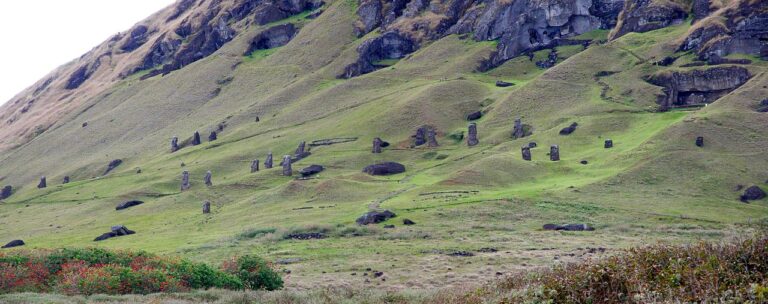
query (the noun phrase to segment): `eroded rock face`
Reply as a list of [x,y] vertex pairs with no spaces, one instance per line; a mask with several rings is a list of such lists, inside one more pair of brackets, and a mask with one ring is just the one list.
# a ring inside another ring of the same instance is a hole
[[357,49],[359,56],[358,60],[354,63],[346,67],[343,74],[338,78],[350,78],[372,72],[382,67],[376,62],[387,59],[400,59],[416,50],[418,47],[414,40],[403,34],[396,32],[388,32],[380,36],[367,40],[360,45]]
[[663,109],[711,103],[747,82],[752,76],[746,68],[734,66],[716,67],[704,70],[662,72],[649,77],[648,82],[655,85],[664,87],[665,96],[659,96],[658,102]]
[[383,163],[370,165],[364,168],[363,171],[364,172],[371,175],[390,175],[402,173],[406,171],[406,169],[404,165],[394,162],[385,162]]
[[357,219],[356,222],[359,225],[364,225],[375,224],[383,222],[391,218],[396,217],[396,214],[388,210],[382,211],[372,211],[365,214]]
[[[424,0],[360,0],[357,13],[359,18],[356,24],[358,37],[379,28],[383,32],[411,32],[414,43],[438,39],[450,34],[471,34],[473,39],[477,41],[499,40],[497,52],[480,67],[485,69],[497,66],[507,60],[528,52],[556,46],[569,37],[597,29],[610,29],[615,25],[618,16],[623,7],[624,0],[578,0],[574,1],[554,0],[489,1],[471,0],[431,2]],[[361,74],[348,73],[347,78]]]
[[257,50],[270,49],[282,46],[288,43],[296,35],[297,31],[296,27],[291,23],[271,27],[256,35],[252,40],[247,50],[244,55],[248,55]]
[[468,132],[467,145],[470,146],[475,146],[480,143],[479,142],[477,134],[477,126],[475,123],[471,123],[468,127]]
[[[708,60],[713,56],[722,57],[736,53],[753,55],[768,59],[768,1],[755,1],[741,0],[714,13],[710,3],[709,17],[702,19],[689,31],[688,35],[679,48],[680,51],[695,51],[701,60]],[[697,14],[697,7],[703,8],[711,1],[697,0],[694,4],[694,14]]]
[[122,46],[120,47],[122,51],[130,52],[138,48],[148,41],[149,37],[149,30],[147,26],[143,25],[138,25],[132,29],[130,33],[127,37]]
[[10,197],[13,193],[13,189],[12,186],[8,185],[2,188],[2,190],[0,190],[0,200],[6,199]]
[[618,18],[616,27],[609,36],[609,39],[616,39],[628,33],[633,32],[641,33],[666,27],[671,25],[680,24],[686,19],[688,14],[682,6],[670,1],[638,0],[634,1],[626,1],[622,11]]

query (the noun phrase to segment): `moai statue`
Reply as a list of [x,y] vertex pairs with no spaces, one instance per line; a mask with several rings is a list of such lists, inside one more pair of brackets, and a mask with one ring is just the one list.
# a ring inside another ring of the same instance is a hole
[[696,138],[696,146],[701,147],[705,146],[704,145],[704,138],[700,136]]
[[291,157],[290,155],[286,155],[283,157],[282,166],[283,170],[282,174],[285,176],[292,176]]
[[12,186],[8,185],[4,187],[3,188],[1,192],[0,190],[0,200],[8,198],[12,195],[13,190]]
[[257,159],[255,160],[253,160],[251,164],[251,173],[254,173],[259,171],[259,160]]
[[305,152],[306,142],[304,141],[302,141],[299,145],[295,151],[294,155],[298,158],[302,156]]
[[551,148],[550,153],[550,157],[551,161],[559,161],[560,159],[559,146],[557,145],[552,145]]
[[202,210],[203,214],[210,214],[211,210],[211,205],[210,201],[205,201],[202,206]]
[[62,184],[66,184],[70,183],[70,178],[69,176],[65,176],[63,179]]
[[523,126],[521,118],[516,118],[514,123],[514,127],[512,135],[513,138],[516,139],[524,137],[524,133]]
[[182,175],[181,190],[182,191],[184,191],[190,189],[190,183],[189,172],[187,171],[183,171]]
[[266,157],[265,161],[264,162],[264,167],[267,169],[273,168],[273,155],[270,151]]
[[192,145],[199,145],[201,144],[201,140],[199,132],[195,131],[193,138]]
[[204,177],[204,179],[205,185],[209,187],[212,186],[212,180],[211,182],[212,175],[211,171],[207,171]]
[[606,139],[604,144],[604,148],[609,149],[607,148],[612,148],[613,146],[613,141],[610,139]]
[[217,133],[216,131],[212,131],[209,136],[208,138],[209,142],[211,142],[217,140]]
[[178,151],[180,148],[178,144],[178,137],[176,137],[174,136],[171,141],[171,153]]
[[476,123],[470,123],[468,127],[468,135],[467,142],[468,146],[475,146],[480,143],[477,137],[477,127]]
[[436,139],[436,132],[434,128],[430,128],[427,132],[427,141],[428,147],[438,147],[439,145]]
[[375,137],[377,138],[374,138],[373,143],[372,153],[377,154],[381,153],[382,151],[382,147],[381,147],[383,142],[379,137]]
[[530,146],[523,146],[522,149],[522,156],[523,160],[527,161],[531,161],[532,159],[531,151],[530,150]]
[[37,187],[40,189],[42,189],[47,187],[46,177],[44,176],[43,175],[40,179],[40,181]]

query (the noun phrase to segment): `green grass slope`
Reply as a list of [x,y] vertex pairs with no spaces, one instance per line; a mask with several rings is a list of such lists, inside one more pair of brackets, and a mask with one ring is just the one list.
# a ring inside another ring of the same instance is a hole
[[[361,285],[417,288],[456,286],[520,269],[573,260],[590,255],[589,247],[620,248],[657,240],[680,241],[720,238],[745,231],[768,216],[768,202],[740,203],[736,185],[763,184],[768,177],[766,114],[755,112],[752,107],[768,93],[765,62],[758,61],[748,67],[755,76],[750,82],[710,106],[696,110],[659,113],[651,110],[660,88],[644,83],[641,77],[667,68],[651,64],[674,50],[667,44],[687,31],[686,25],[640,34],[629,34],[613,42],[582,48],[563,47],[559,64],[544,72],[526,58],[516,58],[485,74],[474,71],[477,63],[495,49],[492,42],[479,43],[450,36],[422,47],[419,51],[379,71],[347,80],[335,79],[347,63],[354,61],[360,40],[353,37],[354,1],[330,1],[319,18],[304,22],[301,32],[287,46],[242,57],[248,36],[261,30],[255,26],[212,56],[163,77],[123,81],[24,146],[0,156],[0,183],[18,186],[14,196],[0,204],[0,241],[21,238],[31,247],[91,246],[138,249],[214,263],[230,255],[259,254],[273,260],[298,257],[298,261],[282,267],[290,271],[285,286],[296,288]],[[357,141],[311,148],[312,156],[295,164],[294,169],[319,163],[328,169],[315,178],[303,181],[281,176],[279,168],[249,174],[250,161],[272,152],[278,157],[292,152],[300,141],[356,136]],[[217,141],[169,153],[170,137],[188,138],[196,129],[204,135],[221,123],[228,125]],[[466,131],[465,114],[482,109],[488,113],[478,122],[480,145],[470,148],[448,135]],[[409,136],[424,123],[437,127],[440,148],[409,148]],[[376,161],[397,161],[407,166],[407,173],[388,177],[370,177],[360,169]],[[373,208],[392,209],[399,217],[379,225],[359,228],[353,220]],[[553,232],[540,230],[545,223],[589,223],[598,229],[593,232]],[[97,243],[92,239],[119,223],[138,233]],[[512,141],[510,134],[516,117],[533,126],[533,136]],[[327,233],[326,240],[285,240],[286,234],[305,231]],[[381,154],[370,154],[370,143],[377,136],[394,144]],[[532,163],[521,160],[519,147],[536,140]],[[113,206],[129,198],[147,203],[117,213]],[[182,170],[192,173],[192,190],[179,192]],[[109,161],[120,157],[125,163],[108,176],[100,177]],[[561,145],[561,162],[549,162],[547,154],[551,144]],[[560,129],[578,121],[580,127],[570,136],[558,135]],[[201,179],[207,170],[213,171],[214,187],[206,188]],[[384,270],[386,280],[371,278],[365,269]],[[209,199],[213,204],[211,215],[201,215],[201,203]],[[50,187],[35,189],[37,177],[47,175]],[[516,83],[510,89],[493,86],[498,79]],[[693,143],[696,136],[705,136],[707,145],[699,149]],[[473,257],[449,256],[458,250],[475,252]],[[605,138],[614,139],[615,149],[602,149]],[[58,185],[65,174],[74,178],[71,184]],[[617,72],[611,76],[594,79],[599,71]],[[413,219],[418,225],[401,226],[403,218]],[[383,224],[396,224],[395,229],[383,229]],[[604,31],[591,34],[599,40]]]

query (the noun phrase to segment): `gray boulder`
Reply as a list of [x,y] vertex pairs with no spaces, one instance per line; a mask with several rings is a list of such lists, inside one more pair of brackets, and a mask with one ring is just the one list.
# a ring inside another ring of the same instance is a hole
[[357,219],[356,222],[359,225],[364,225],[375,224],[383,222],[391,218],[396,217],[396,214],[388,210],[382,211],[372,211],[365,214]]
[[390,175],[402,173],[406,171],[406,169],[404,165],[394,162],[386,162],[382,163],[370,165],[364,168],[362,171],[370,175]]

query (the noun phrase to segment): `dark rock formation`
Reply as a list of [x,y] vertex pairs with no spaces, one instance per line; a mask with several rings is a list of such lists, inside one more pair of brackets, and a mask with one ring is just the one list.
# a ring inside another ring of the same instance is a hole
[[271,169],[273,166],[273,155],[270,151],[270,153],[268,153],[265,160],[264,165],[266,169]]
[[498,87],[503,87],[501,88],[507,87],[514,86],[514,83],[507,82],[499,80],[497,80],[495,84]]
[[696,143],[695,141],[696,146],[701,147],[705,146],[704,145],[704,138],[700,136],[696,138]]
[[694,23],[708,16],[714,9],[713,5],[712,0],[693,0],[692,6],[692,10],[693,20]]
[[283,155],[282,166],[282,174],[285,176],[292,176],[292,171],[291,162],[292,160],[290,155],[285,155],[284,157]]
[[565,128],[564,128],[558,133],[561,135],[569,135],[573,133],[576,129],[578,127],[578,123],[574,122],[569,126]]
[[212,131],[208,137],[209,142],[210,142],[214,141],[218,139],[218,136],[216,131]]
[[436,139],[436,132],[434,128],[429,128],[427,131],[427,143],[428,147],[438,147],[439,145]]
[[182,175],[181,190],[182,191],[188,190],[191,187],[190,182],[189,172],[187,171],[183,171]]
[[257,159],[252,161],[250,169],[251,171],[249,172],[254,173],[259,171],[259,160]]
[[294,156],[297,157],[304,154],[306,151],[305,152],[306,147],[306,143],[305,141],[301,141],[294,153]]
[[534,64],[538,67],[542,69],[548,69],[555,66],[557,63],[558,58],[558,54],[556,50],[552,49],[549,54],[547,59],[540,61],[538,61]]
[[104,175],[106,175],[119,166],[124,162],[120,159],[116,159],[114,160],[113,160],[109,163],[107,168],[103,174]]
[[373,141],[372,153],[377,154],[381,153],[382,151],[382,142],[383,142],[379,137],[375,137]]
[[213,185],[212,182],[212,172],[208,170],[204,176],[203,180],[205,184],[205,185],[209,187]]
[[551,224],[547,224],[543,226],[544,231],[545,230],[568,231],[593,231],[596,230],[592,227],[586,224],[571,224],[561,225]]
[[94,239],[94,241],[102,241],[110,238],[135,234],[135,231],[130,230],[126,227],[122,225],[117,225],[119,226],[112,226],[110,232],[102,234],[102,235]]
[[532,159],[531,151],[529,146],[523,146],[522,149],[522,156],[523,160],[527,161],[531,161]]
[[418,48],[417,44],[410,38],[397,32],[388,32],[380,36],[364,41],[357,49],[359,56],[358,60],[354,63],[346,67],[343,74],[339,75],[338,78],[350,78],[372,72],[382,67],[377,62],[388,59],[400,59],[413,52]]
[[604,148],[609,149],[607,148],[612,148],[613,146],[613,141],[610,139],[606,139],[604,144]]
[[0,192],[0,200],[3,200],[8,198],[13,194],[13,190],[12,186],[8,185],[5,185]]
[[100,67],[101,61],[101,56],[93,62],[92,63],[83,65],[70,75],[70,76],[64,89],[73,90],[79,88],[86,80],[90,78],[95,71]]
[[39,183],[37,187],[37,188],[42,189],[47,187],[46,177],[44,176],[43,175],[40,179]]
[[383,163],[370,165],[364,168],[363,171],[364,172],[371,175],[390,175],[402,173],[406,171],[406,169],[404,165],[394,162],[385,162]]
[[585,165],[587,165],[589,162],[586,160],[582,160],[581,159],[580,164]]
[[659,97],[657,101],[662,109],[711,103],[747,82],[752,76],[746,68],[735,66],[729,66],[727,67],[716,67],[704,70],[680,71],[658,73],[647,78],[648,82],[655,85],[664,87],[664,91],[665,95]]
[[65,176],[62,181],[62,184],[66,184],[70,183],[70,178],[69,176]]
[[192,144],[193,146],[202,144],[201,143],[201,138],[199,132],[195,131],[195,133],[193,135]]
[[211,210],[211,205],[210,201],[205,201],[202,206],[202,210],[203,214],[210,214]]
[[171,141],[171,153],[178,151],[180,148],[178,142],[178,137],[173,137]]
[[396,217],[396,214],[388,210],[382,211],[372,211],[365,214],[357,219],[356,222],[359,225],[364,225],[375,224],[383,222],[391,218]]
[[470,123],[468,127],[468,131],[467,144],[469,146],[475,146],[480,143],[479,142],[477,132],[477,125],[474,123]]
[[768,59],[768,1],[741,1],[736,5],[730,5],[714,14],[710,1],[702,0],[696,0],[693,7],[695,15],[703,16],[705,11],[713,16],[700,21],[690,32],[679,48],[680,51],[695,51],[700,59],[707,60],[714,56],[721,57],[736,53],[753,55]]
[[319,173],[323,171],[324,171],[324,167],[320,165],[316,165],[314,164],[300,170],[299,172],[302,176],[303,177],[308,177]]
[[478,120],[478,119],[482,118],[483,115],[481,111],[476,111],[478,112],[474,112],[468,115],[467,116],[467,120],[470,121]]
[[768,99],[763,99],[758,105],[756,109],[757,112],[764,113],[768,113]]
[[286,24],[276,25],[265,30],[256,35],[252,40],[247,50],[244,55],[249,56],[253,51],[265,49],[270,49],[282,46],[288,43],[296,35],[297,31],[296,27],[291,22]]
[[560,153],[559,146],[557,145],[552,145],[550,151],[550,160],[553,161],[559,161],[560,159]]
[[633,1],[625,1],[624,8],[619,16],[616,27],[610,34],[609,39],[613,40],[631,32],[638,32],[640,33],[654,30],[677,24],[681,24],[687,17],[687,13],[682,6],[671,1],[637,0]]
[[746,202],[750,200],[758,200],[762,199],[766,197],[766,192],[762,189],[759,187],[755,185],[753,185],[745,190],[741,197],[740,196],[741,201]]
[[141,46],[146,43],[149,38],[149,30],[147,26],[143,25],[138,25],[133,28],[123,44],[120,48],[124,51],[129,52],[133,51]]
[[115,207],[115,210],[121,210],[129,208],[135,206],[140,205],[144,203],[143,201],[133,200],[130,201],[122,202]]
[[413,221],[409,219],[403,219],[403,224],[408,226],[413,225],[417,224]]
[[0,248],[6,249],[11,248],[23,246],[25,245],[25,242],[22,240],[14,240],[10,242],[1,247]]

